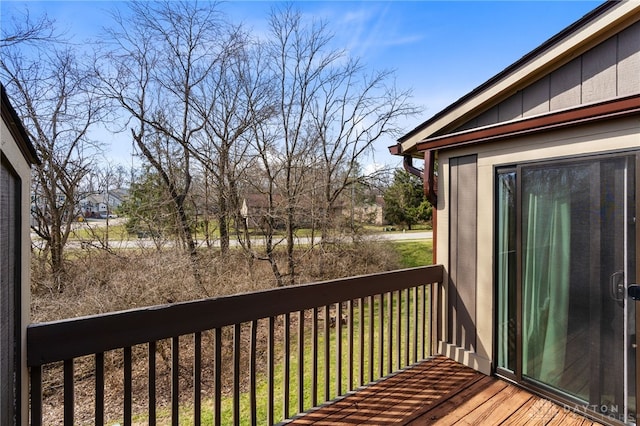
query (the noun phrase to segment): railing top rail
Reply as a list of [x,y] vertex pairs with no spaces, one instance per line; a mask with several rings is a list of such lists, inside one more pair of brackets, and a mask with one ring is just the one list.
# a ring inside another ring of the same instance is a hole
[[27,330],[27,362],[30,367],[163,339],[303,310],[421,285],[442,282],[443,269],[441,265],[428,266],[280,288],[209,299],[149,307],[85,317],[30,325]]

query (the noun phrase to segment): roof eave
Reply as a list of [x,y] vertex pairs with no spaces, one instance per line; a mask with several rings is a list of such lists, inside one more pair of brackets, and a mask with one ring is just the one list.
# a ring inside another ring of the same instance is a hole
[[424,139],[415,144],[411,152],[404,152],[406,156],[426,151],[480,144],[499,141],[504,139],[527,135],[594,122],[640,114],[640,95],[634,95],[623,98],[619,98],[537,116],[466,131]]
[[37,165],[41,164],[36,151],[19,117],[11,103],[6,92],[4,85],[0,84],[1,108],[1,113],[3,121],[5,121],[23,156],[30,165]]

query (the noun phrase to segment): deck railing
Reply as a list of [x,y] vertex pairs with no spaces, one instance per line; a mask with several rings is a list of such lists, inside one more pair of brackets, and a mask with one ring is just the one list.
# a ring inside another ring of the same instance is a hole
[[432,320],[433,284],[442,282],[442,266],[436,265],[197,301],[152,307],[47,323],[33,324],[27,330],[28,365],[30,369],[30,415],[33,426],[54,421],[66,425],[85,424],[179,423],[206,424],[274,424],[353,390],[432,355]]

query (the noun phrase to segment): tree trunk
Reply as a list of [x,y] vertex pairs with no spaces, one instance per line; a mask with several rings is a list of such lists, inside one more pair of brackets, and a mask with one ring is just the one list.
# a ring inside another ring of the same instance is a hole
[[290,206],[287,210],[286,237],[287,245],[286,249],[289,280],[289,284],[291,285],[295,283],[295,270],[294,247],[294,209]]
[[224,189],[220,188],[218,196],[219,198],[218,205],[219,209],[218,210],[217,215],[220,237],[220,252],[222,256],[227,256],[229,252],[230,241],[229,232],[228,208],[228,204],[224,193]]
[[58,289],[60,289],[62,284],[59,280],[61,279],[65,272],[64,263],[64,246],[62,241],[60,217],[59,212],[52,209],[51,214],[51,221],[49,234],[50,238],[49,240],[51,259],[51,268],[53,277],[57,283]]
[[270,264],[273,273],[276,280],[277,287],[283,287],[284,285],[282,274],[280,272],[278,267],[277,260],[275,257],[273,243],[273,233],[274,227],[273,218],[268,218],[267,228],[265,250],[266,251],[267,259]]
[[182,233],[183,237],[186,242],[189,253],[193,275],[197,285],[201,288],[205,296],[209,296],[209,295],[203,283],[199,268],[199,262],[197,250],[195,242],[189,226],[188,219],[185,211],[184,206],[179,197],[174,199],[178,213]]

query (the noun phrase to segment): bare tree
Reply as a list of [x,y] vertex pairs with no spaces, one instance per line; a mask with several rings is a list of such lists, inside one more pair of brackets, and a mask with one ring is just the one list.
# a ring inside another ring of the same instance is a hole
[[318,162],[322,175],[320,182],[322,197],[322,205],[320,211],[322,236],[325,241],[327,234],[334,226],[336,203],[349,187],[376,179],[381,171],[375,170],[362,174],[359,167],[364,160],[372,154],[375,143],[387,136],[396,137],[400,130],[396,125],[398,119],[417,114],[420,110],[410,103],[410,91],[400,91],[395,87],[391,71],[381,71],[368,74],[358,60],[350,60],[343,64],[334,64],[315,97],[309,112],[313,118],[313,132],[316,144],[319,148]]
[[281,178],[274,182],[285,203],[284,221],[289,284],[295,281],[295,260],[294,253],[296,222],[296,211],[305,188],[304,178],[309,168],[308,159],[316,148],[309,125],[311,121],[311,108],[315,98],[321,91],[331,73],[331,69],[343,56],[343,52],[330,47],[331,36],[325,23],[314,20],[308,23],[303,22],[301,13],[289,5],[272,11],[269,21],[270,29],[270,37],[268,43],[269,59],[275,82],[275,111],[274,124],[279,128],[277,153],[270,161],[282,167]]
[[[217,186],[217,182],[207,168],[202,166],[198,160],[198,165],[200,166],[194,174],[194,182],[190,197],[196,216],[196,223],[199,229],[201,228],[204,234],[203,241],[207,248],[212,249],[216,239],[215,232],[217,228],[215,224],[216,208],[215,194]],[[208,154],[205,149],[197,154],[208,157],[214,154]]]
[[64,250],[77,210],[79,184],[90,168],[92,157],[97,151],[98,146],[88,136],[90,129],[103,118],[104,106],[100,99],[89,90],[91,74],[83,69],[69,47],[61,49],[49,44],[22,50],[20,43],[3,48],[0,64],[0,71],[7,82],[7,90],[10,94],[41,159],[41,164],[35,168],[33,183],[33,194],[32,211],[34,223],[31,227],[45,243],[43,252],[50,255],[50,261],[54,277],[59,281],[64,271]]
[[55,22],[44,14],[34,20],[31,16],[29,10],[25,9],[22,13],[15,13],[11,18],[0,30],[0,49],[4,49],[20,45],[23,46],[27,44],[35,47],[39,44],[55,42],[61,40],[61,34],[56,31]]
[[[176,2],[166,1],[157,3],[138,2],[130,3],[130,14],[125,18],[116,11],[113,15],[117,28],[108,31],[107,37],[109,48],[100,74],[104,93],[119,104],[135,121],[135,128],[131,129],[133,138],[146,159],[157,171],[166,185],[176,210],[181,234],[190,254],[196,281],[202,283],[198,266],[196,244],[190,227],[191,223],[185,206],[192,181],[192,154],[189,148],[197,135],[202,132],[205,125],[203,117],[193,108],[194,96],[213,68],[220,53],[220,28],[223,22],[215,4],[184,1]],[[159,157],[160,152],[154,149],[153,143],[159,140],[173,144],[176,150],[169,156]]]
[[285,285],[284,277],[276,255],[276,248],[285,240],[277,236],[279,225],[283,220],[283,199],[278,191],[278,181],[282,174],[283,169],[279,163],[275,161],[278,148],[276,142],[278,138],[278,129],[268,121],[257,121],[251,129],[254,137],[254,142],[257,153],[256,162],[249,176],[253,178],[251,182],[249,194],[245,197],[249,204],[244,224],[248,226],[248,221],[253,219],[252,226],[258,227],[262,232],[264,240],[264,254],[259,254],[256,248],[252,247],[250,238],[246,238],[242,247],[250,254],[252,258],[269,262],[272,271],[277,285],[281,286]]
[[200,93],[195,97],[194,106],[200,113],[205,124],[203,130],[189,146],[192,152],[213,179],[216,202],[215,212],[219,226],[221,254],[227,254],[230,242],[230,230],[233,225],[238,230],[240,205],[238,186],[248,162],[247,158],[250,147],[250,130],[257,120],[262,119],[260,111],[264,109],[264,103],[271,100],[265,80],[259,45],[253,43],[241,28],[232,28],[223,37],[224,45],[213,68],[199,89]]
[[[344,51],[333,47],[332,38],[326,23],[316,20],[305,21],[300,13],[289,4],[272,11],[269,21],[270,30],[266,45],[272,88],[272,103],[266,104],[270,113],[254,126],[253,144],[257,153],[259,178],[255,184],[257,192],[264,194],[263,207],[266,212],[262,221],[263,231],[267,238],[267,256],[279,284],[295,283],[296,267],[295,244],[297,227],[319,224],[326,239],[332,220],[336,205],[349,187],[371,176],[361,176],[359,166],[380,139],[397,131],[395,124],[398,118],[416,113],[417,109],[409,103],[409,92],[398,91],[392,82],[393,73],[386,71],[367,74],[359,61],[349,59]],[[274,228],[281,224],[284,228],[284,241],[286,245],[286,272],[278,264],[269,249],[279,243]]]

